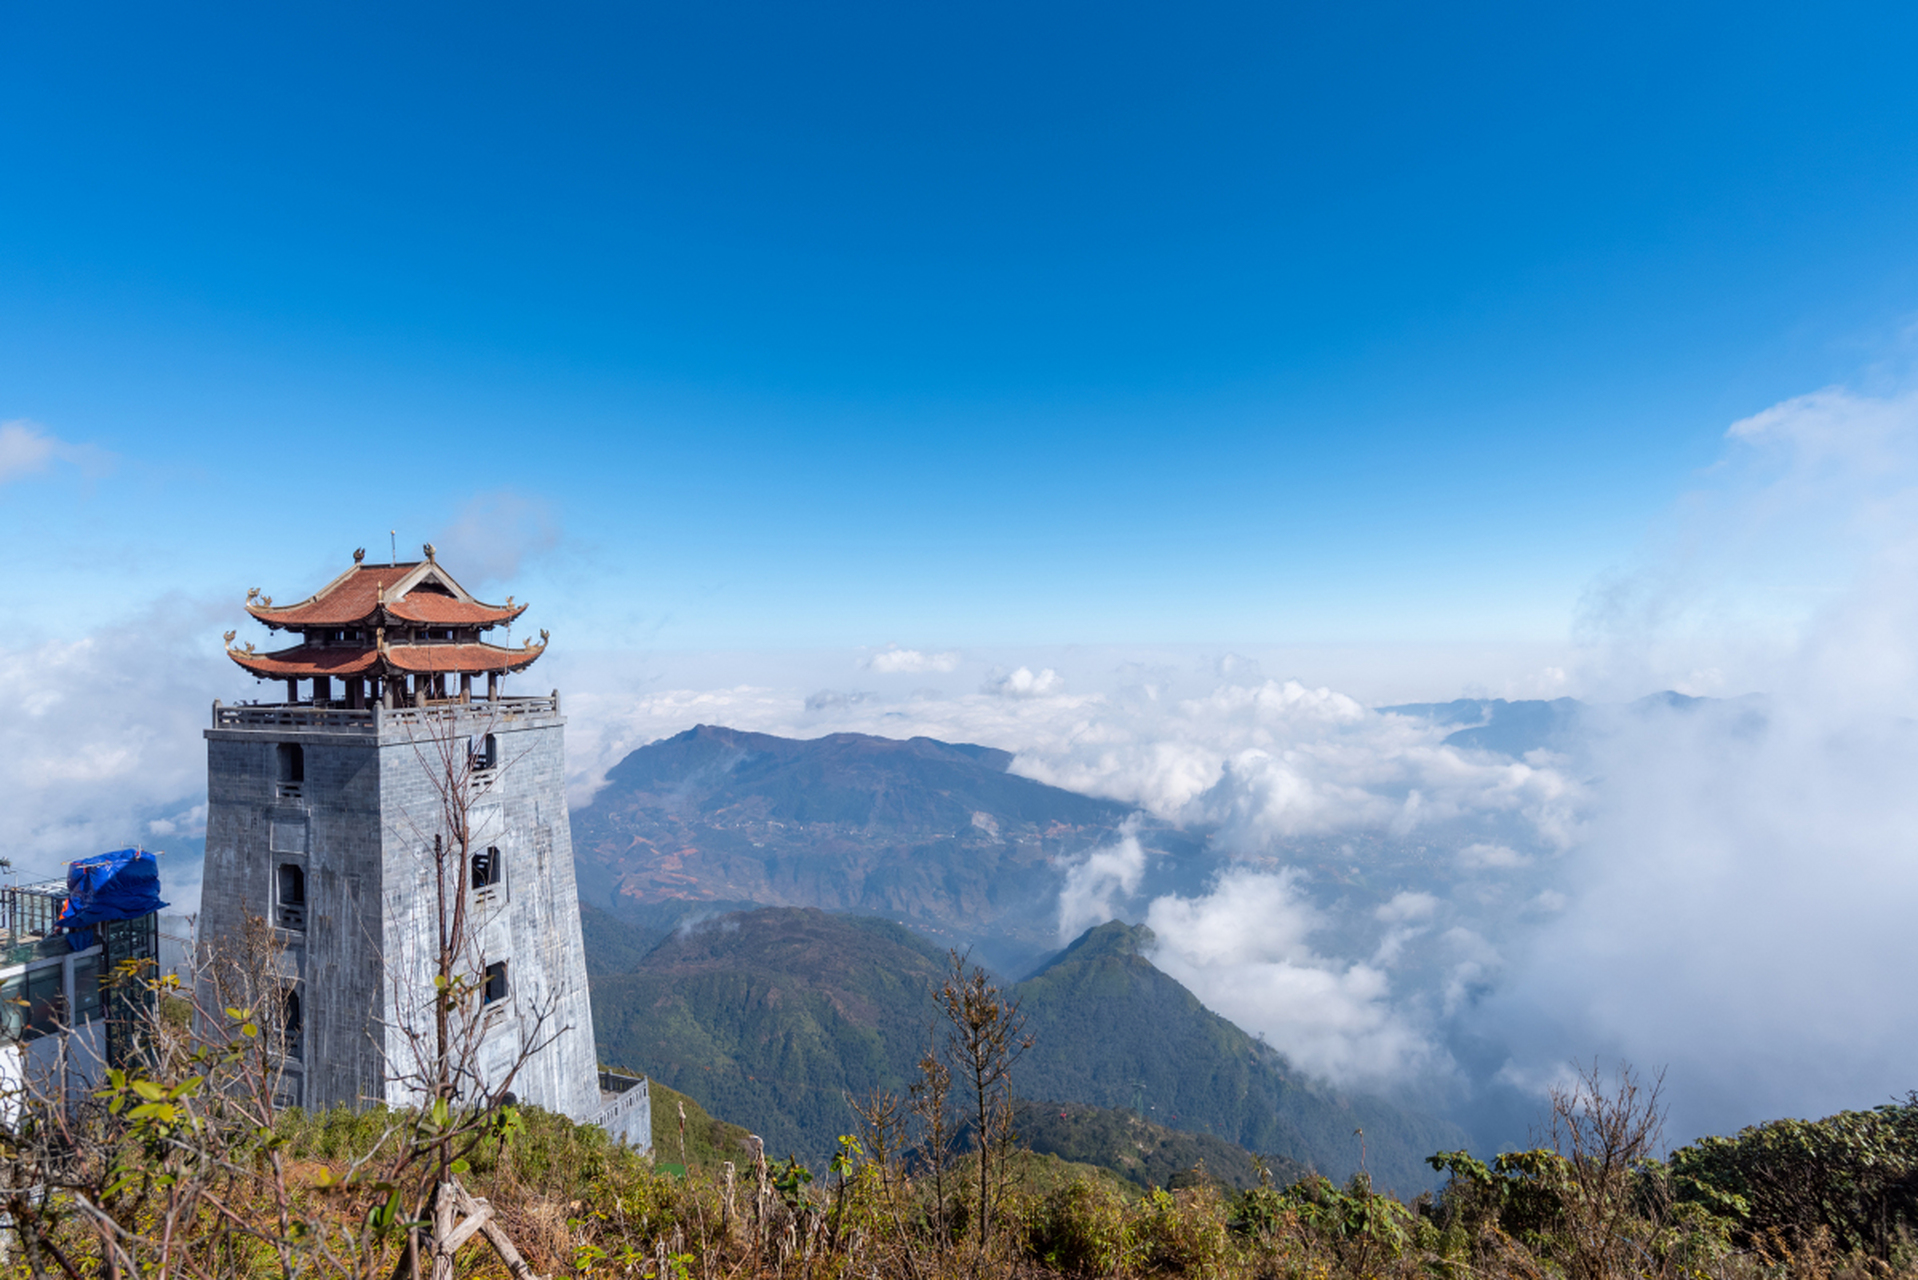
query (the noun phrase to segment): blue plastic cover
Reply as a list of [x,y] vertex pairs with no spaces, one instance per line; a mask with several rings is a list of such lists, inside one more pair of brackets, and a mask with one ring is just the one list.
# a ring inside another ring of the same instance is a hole
[[103,922],[134,919],[165,908],[168,904],[160,899],[159,871],[156,857],[144,850],[129,848],[74,861],[68,865],[68,897],[57,923],[63,928],[76,929]]

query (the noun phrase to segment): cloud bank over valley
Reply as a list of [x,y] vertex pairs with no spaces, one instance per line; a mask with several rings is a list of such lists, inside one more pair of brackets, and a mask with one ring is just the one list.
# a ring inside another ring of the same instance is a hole
[[[1114,916],[1150,925],[1157,965],[1306,1069],[1341,1083],[1400,1090],[1506,1129],[1575,1056],[1616,1055],[1669,1072],[1674,1136],[1875,1103],[1912,1086],[1918,1027],[1901,990],[1918,961],[1918,859],[1918,793],[1918,399],[1830,391],[1787,402],[1730,428],[1722,461],[1626,566],[1592,586],[1570,646],[1365,654],[1226,647],[965,649],[925,642],[849,652],[683,655],[596,651],[560,637],[532,683],[565,691],[575,802],[588,799],[608,768],[637,747],[703,722],[804,738],[845,731],[983,743],[1015,752],[1015,773],[1137,806],[1141,816],[1110,842],[1058,862],[1059,940]],[[9,797],[0,836],[29,873],[129,840],[191,848],[205,794],[200,732],[212,697],[273,696],[230,672],[216,641],[239,608],[172,600],[109,631],[0,649],[0,785]],[[1154,845],[1155,823],[1200,833],[1214,856],[1202,878]],[[38,443],[16,432],[12,466],[39,466]],[[540,528],[545,514],[502,497],[514,519]],[[497,548],[488,573],[510,573],[511,555]],[[1491,698],[1534,699],[1515,712]]]

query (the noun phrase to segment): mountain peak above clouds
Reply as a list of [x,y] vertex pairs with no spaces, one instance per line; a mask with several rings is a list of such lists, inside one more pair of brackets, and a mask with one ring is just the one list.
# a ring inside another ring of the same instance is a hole
[[1019,972],[1056,947],[1057,862],[1108,841],[1134,811],[1129,805],[1060,789],[1010,772],[1012,753],[984,746],[840,733],[806,741],[703,724],[633,752],[609,772],[606,785],[571,818],[582,900],[663,937],[688,918],[752,906],[809,906],[881,916],[909,924],[943,943],[982,947],[981,959]]

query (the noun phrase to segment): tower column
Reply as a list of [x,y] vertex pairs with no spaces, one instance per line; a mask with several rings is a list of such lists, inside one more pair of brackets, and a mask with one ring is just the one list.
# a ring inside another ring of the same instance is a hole
[[492,701],[499,697],[499,671],[488,671],[487,676],[487,698]]
[[330,701],[332,697],[331,676],[315,676],[313,682],[313,702],[318,703]]
[[462,703],[470,703],[472,691],[472,675],[464,672],[460,674],[459,699]]
[[288,703],[297,703],[299,699],[299,681],[295,678],[286,678],[287,694],[286,699]]

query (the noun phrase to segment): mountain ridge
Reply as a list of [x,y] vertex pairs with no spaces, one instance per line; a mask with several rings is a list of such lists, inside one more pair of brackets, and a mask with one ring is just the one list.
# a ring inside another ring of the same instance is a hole
[[[603,1057],[645,1071],[700,1100],[710,1111],[756,1124],[772,1149],[822,1154],[852,1120],[846,1101],[878,1088],[903,1093],[934,1030],[933,993],[946,976],[946,954],[895,922],[806,908],[764,908],[711,919],[676,935],[647,955],[635,972],[596,976],[592,997]],[[1371,1170],[1382,1185],[1419,1189],[1432,1184],[1423,1157],[1464,1140],[1456,1128],[1362,1095],[1346,1095],[1306,1079],[1276,1053],[1217,1015],[1140,953],[1152,936],[1143,928],[1112,922],[1089,931],[1026,980],[1005,988],[1022,1005],[1035,1041],[1015,1076],[1020,1096],[1082,1106],[1129,1109],[1148,1120],[1345,1177],[1359,1167],[1354,1127],[1366,1128]]]
[[[581,899],[663,939],[688,918],[758,906],[810,906],[892,918],[942,942],[975,947],[997,967],[1017,972],[1057,947],[1052,906],[1060,862],[1110,839],[1135,811],[1132,805],[1070,792],[1007,771],[1013,755],[992,747],[846,733],[799,740],[704,724],[633,751],[609,771],[606,785],[571,817]],[[1202,842],[1162,824],[1149,824],[1146,838],[1168,848],[1197,849]]]

